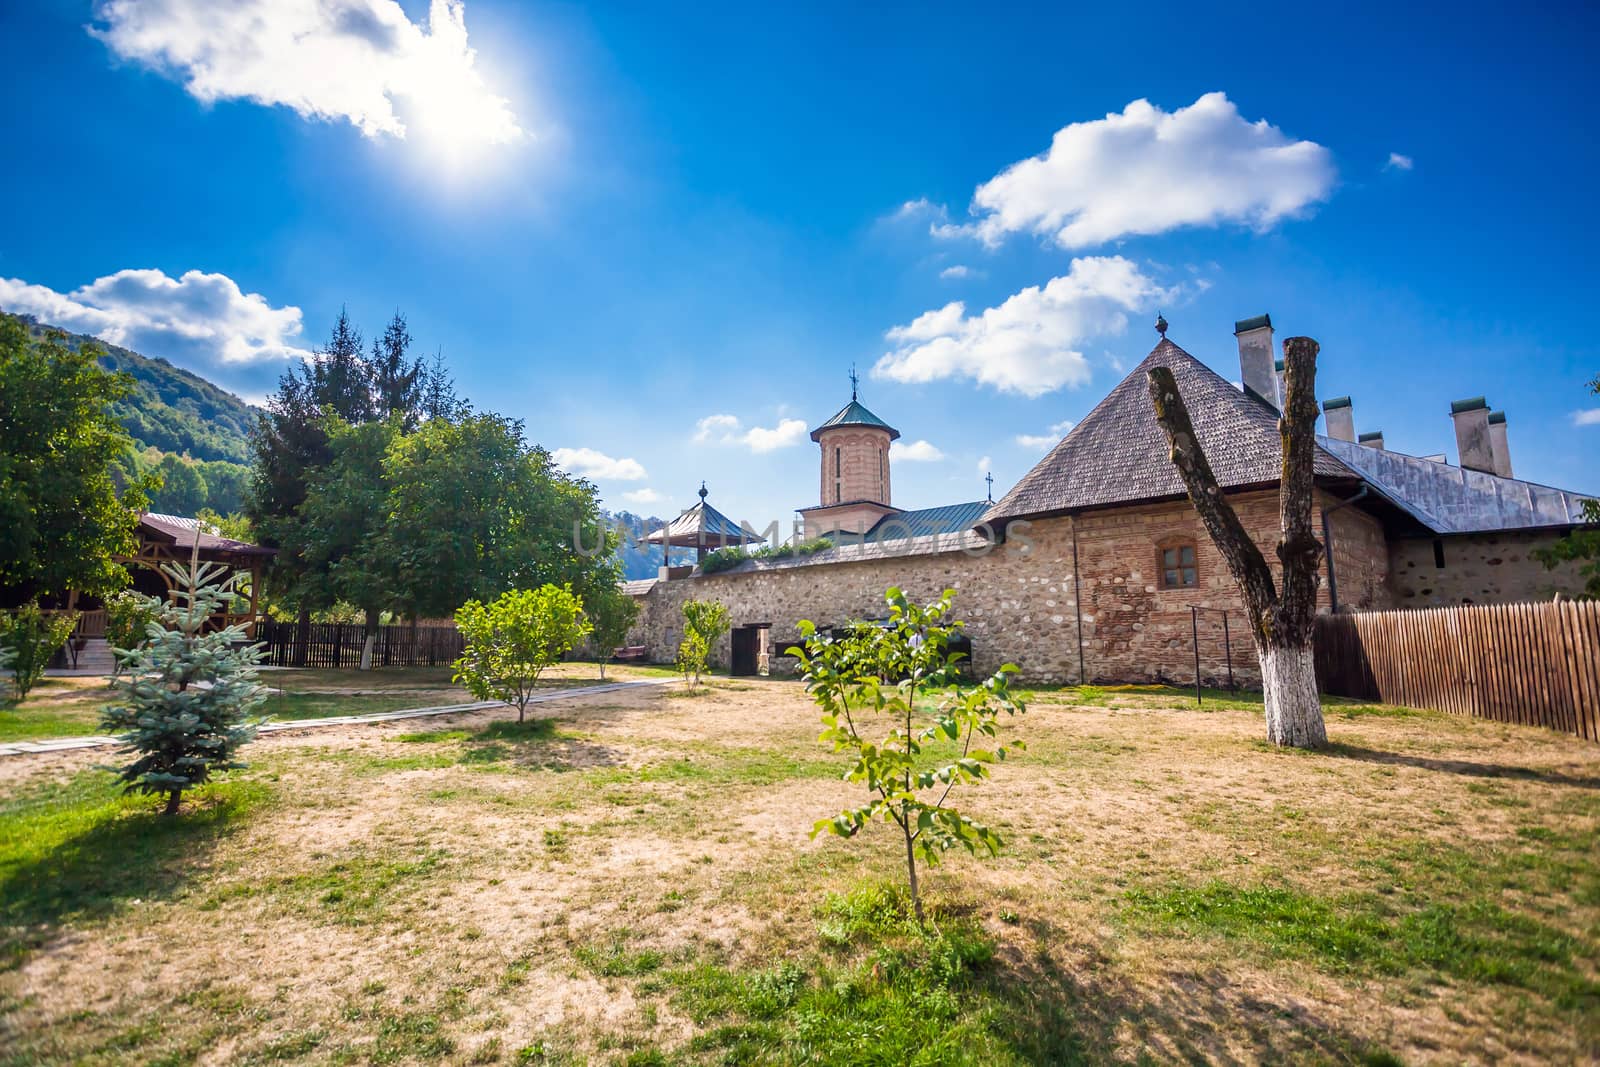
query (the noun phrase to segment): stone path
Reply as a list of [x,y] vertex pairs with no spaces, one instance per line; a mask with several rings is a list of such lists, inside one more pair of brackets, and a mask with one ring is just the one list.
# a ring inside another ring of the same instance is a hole
[[[368,714],[267,722],[258,729],[263,734],[290,730],[311,729],[425,718],[508,707],[502,702],[474,702]],[[45,753],[115,746],[122,743],[115,737],[97,735],[53,738],[29,741],[0,743],[0,757]],[[677,679],[664,678],[608,683],[598,685],[554,690],[534,696],[529,702],[530,706],[574,696],[586,696],[641,687],[669,684]]]

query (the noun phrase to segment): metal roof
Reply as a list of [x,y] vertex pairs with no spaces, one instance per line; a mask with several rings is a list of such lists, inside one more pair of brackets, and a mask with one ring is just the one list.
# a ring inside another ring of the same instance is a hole
[[275,549],[221,536],[215,532],[215,528],[194,518],[156,513],[144,513],[140,517],[141,536],[149,540],[166,543],[179,550],[194,550],[197,539],[200,551],[263,556],[277,555]]
[[[748,534],[737,524],[702,499],[700,503],[684,511],[665,528],[665,540],[671,547],[720,547],[763,541],[759,535]],[[656,529],[643,538],[643,542],[660,544],[663,540],[663,530]]]
[[819,440],[822,432],[828,429],[845,426],[869,426],[883,429],[889,432],[891,441],[900,437],[899,432],[874,414],[853,397],[851,401],[838,412],[811,432],[811,438],[815,441]]
[[1351,468],[1375,490],[1436,534],[1461,534],[1582,524],[1582,502],[1586,497],[1552,487],[1467,469],[1437,461],[1320,436],[1319,445]]
[[989,501],[977,501],[895,513],[886,516],[869,529],[864,536],[865,542],[874,543],[969,530],[978,524],[990,505]]

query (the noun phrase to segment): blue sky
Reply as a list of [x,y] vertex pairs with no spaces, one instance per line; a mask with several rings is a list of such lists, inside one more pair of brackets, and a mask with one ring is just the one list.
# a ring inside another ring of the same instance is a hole
[[945,6],[573,5],[313,0],[214,7],[197,0],[40,1],[0,7],[1,133],[16,162],[4,170],[0,304],[166,356],[254,399],[268,392],[288,357],[321,343],[342,304],[370,336],[398,306],[422,351],[440,349],[472,402],[526,420],[529,435],[596,479],[609,505],[665,515],[691,503],[703,477],[723,511],[762,524],[817,501],[816,448],[804,434],[848,399],[848,368],[862,369],[862,400],[904,433],[895,502],[912,508],[982,498],[987,468],[1003,492],[1151,348],[1158,308],[1179,344],[1236,380],[1233,320],[1270,311],[1280,337],[1307,333],[1322,342],[1319,394],[1353,396],[1358,430],[1382,429],[1391,448],[1455,456],[1448,402],[1481,393],[1507,414],[1517,476],[1579,490],[1599,491],[1600,402],[1582,387],[1600,368],[1590,340],[1597,156],[1594,10],[1408,12],[1395,5],[1306,12],[1271,6],[1220,17],[1189,5],[1110,9]]

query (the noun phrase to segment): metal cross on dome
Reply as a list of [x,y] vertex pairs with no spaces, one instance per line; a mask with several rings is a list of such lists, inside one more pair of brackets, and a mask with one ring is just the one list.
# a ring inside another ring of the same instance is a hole
[[985,480],[988,486],[987,497],[988,502],[993,503],[992,487],[994,479],[991,471],[985,475]]
[[854,364],[852,363],[849,376],[852,387],[852,401],[857,400],[858,376]]

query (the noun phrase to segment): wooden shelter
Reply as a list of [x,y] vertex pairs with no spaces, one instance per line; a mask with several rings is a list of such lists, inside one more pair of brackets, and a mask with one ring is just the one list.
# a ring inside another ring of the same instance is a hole
[[165,599],[175,588],[163,568],[167,563],[186,569],[193,559],[225,565],[236,575],[246,571],[249,575],[248,611],[224,610],[217,618],[218,626],[242,625],[253,638],[259,612],[262,566],[277,553],[274,549],[224,537],[194,518],[152,513],[141,514],[138,527],[139,545],[136,555],[117,557],[117,561],[129,567],[132,574],[132,587],[139,592]]
[[[645,543],[662,544],[669,548],[694,548],[697,552],[697,560],[703,560],[708,551],[721,548],[763,542],[763,538],[744,528],[707,503],[708,491],[703,481],[699,491],[700,503],[686,510],[665,527],[652,532],[642,539]],[[664,573],[671,570],[664,551],[663,577],[674,576]]]

